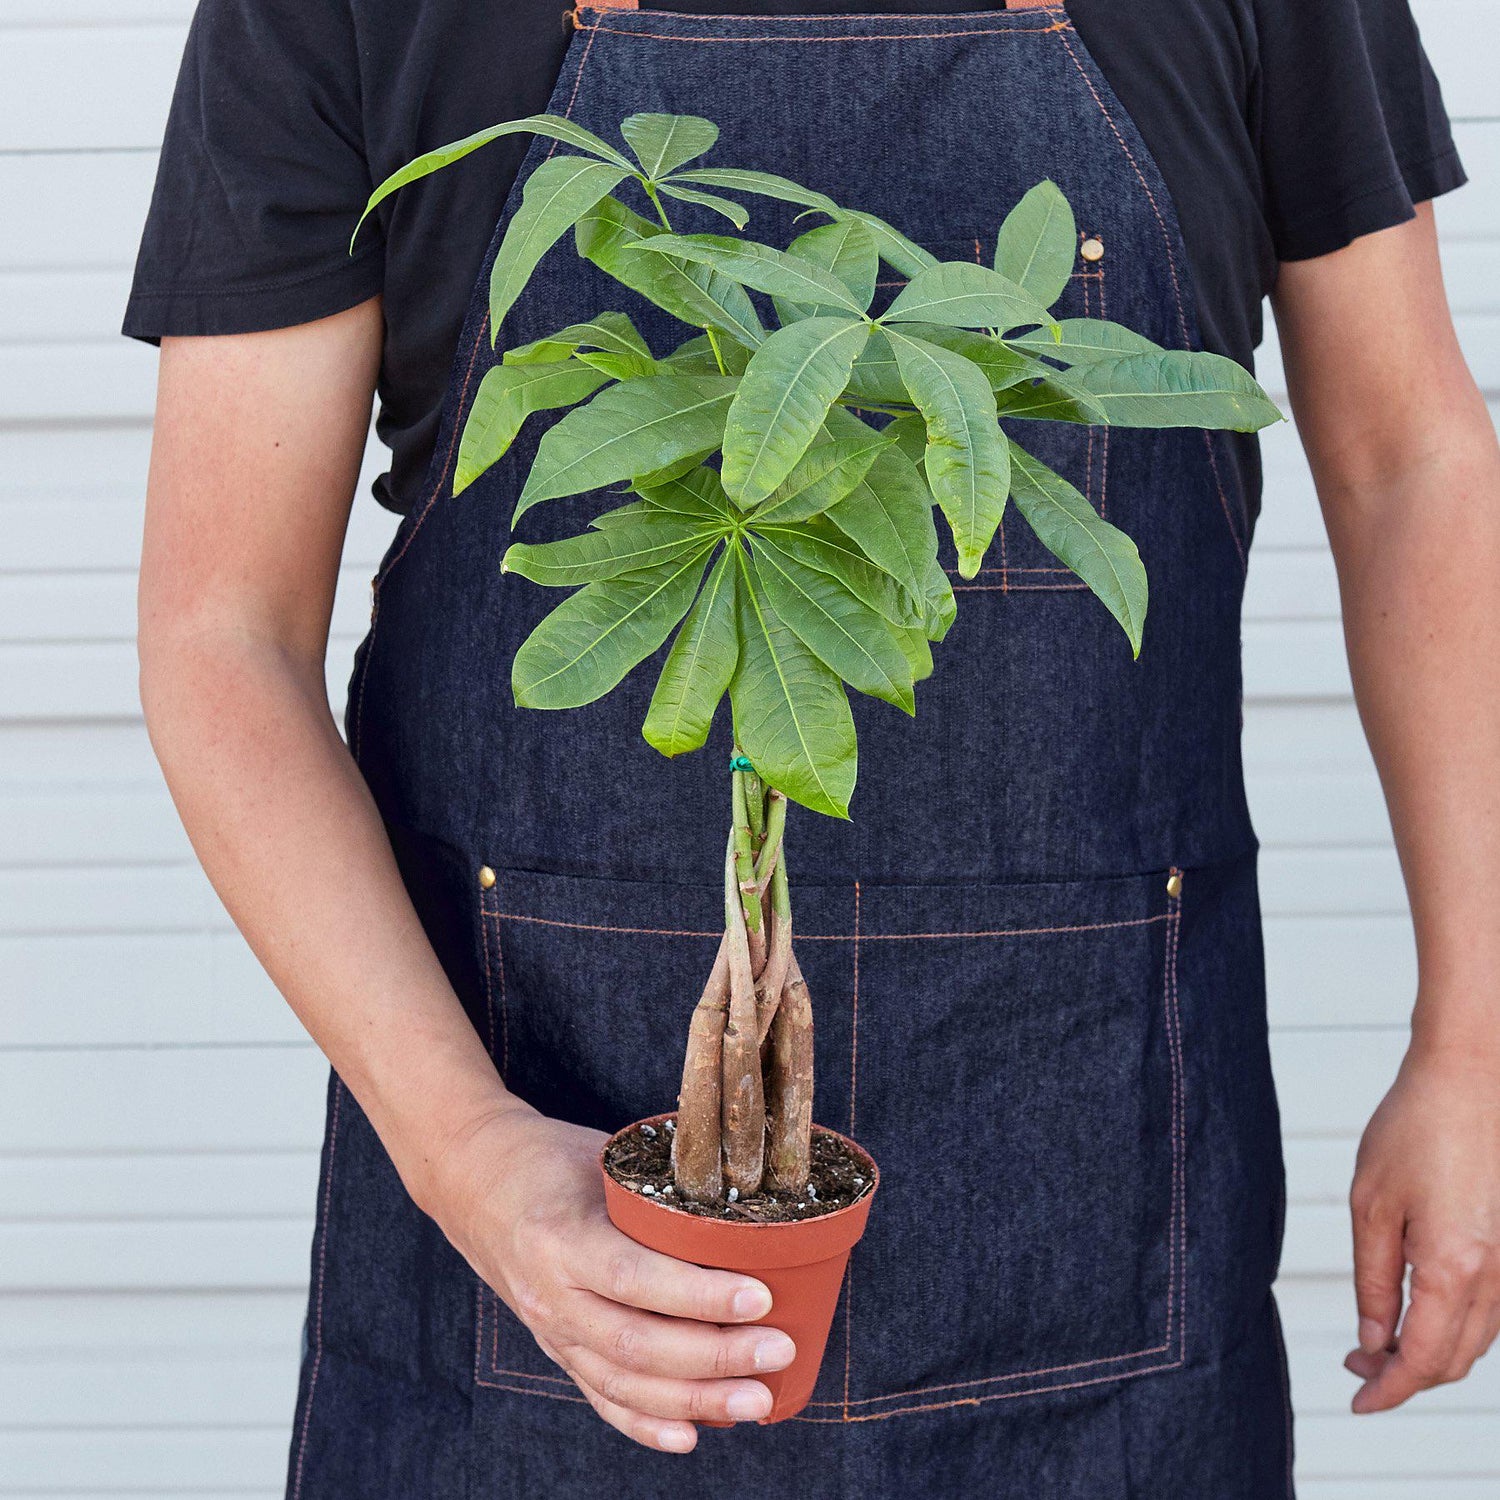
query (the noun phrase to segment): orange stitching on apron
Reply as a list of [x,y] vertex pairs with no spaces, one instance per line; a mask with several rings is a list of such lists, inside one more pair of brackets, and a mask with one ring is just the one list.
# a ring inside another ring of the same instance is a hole
[[1039,28],[1007,28],[960,30],[937,32],[885,33],[871,36],[807,35],[690,36],[665,34],[597,24],[577,26],[580,31],[597,32],[664,42],[705,44],[768,43],[810,44],[815,43],[857,43],[959,38],[973,36],[997,36],[1044,35],[1069,31],[1074,28],[1066,19],[1047,27]]
[[[1106,1364],[1119,1363],[1155,1354],[1168,1352],[1172,1346],[1170,1339],[1149,1348],[1111,1356],[1105,1356],[1060,1366],[1023,1371],[1010,1374],[955,1382],[948,1384],[887,1393],[883,1395],[857,1399],[843,1403],[846,1407],[868,1405],[914,1396],[931,1394],[1006,1381],[1017,1381],[1053,1374],[1065,1374]],[[949,1404],[955,1405],[970,1404],[970,1398],[958,1398]],[[841,1403],[829,1402],[810,1402],[811,1406],[835,1406]],[[1032,1394],[1028,1391],[1019,1394]]]
[[[490,1056],[494,1058],[496,1040],[492,991],[492,975],[489,950],[489,931],[490,919],[499,915],[486,906],[485,897],[480,898],[480,931],[483,955],[487,1030]],[[498,920],[496,924],[498,941]],[[501,1076],[503,1082],[504,1074],[502,1069]]]
[[[1172,1351],[1174,1326],[1178,1332],[1176,1361],[1077,1383],[1088,1385],[1179,1367],[1186,1358],[1186,1241],[1184,1072],[1181,1048],[1177,963],[1181,907],[1181,895],[1168,901],[1168,911],[1150,920],[1168,923],[1164,950],[1163,1005],[1171,1061],[1173,1116],[1170,1132],[1173,1159],[1168,1251],[1167,1323],[1163,1343],[1147,1348],[1075,1363],[849,1400],[847,1383],[843,1402],[808,1402],[813,1407],[842,1406],[841,1418],[797,1418],[809,1421],[870,1421],[885,1417],[946,1408],[1076,1387],[1063,1385],[966,1398],[882,1413],[850,1415],[849,1407],[1002,1382],[1014,1382],[1144,1358]],[[1176,1313],[1179,1300],[1184,1308],[1180,1323]],[[850,1344],[846,1335],[846,1370]],[[1168,873],[1181,875],[1174,865]]]
[[[1185,1069],[1183,1061],[1178,980],[1178,950],[1181,921],[1181,893],[1169,899],[1170,920],[1167,933],[1170,950],[1167,966],[1171,1001],[1169,1028],[1172,1043],[1174,1137],[1174,1211],[1178,1228],[1177,1262],[1181,1272],[1180,1300],[1181,1318],[1178,1336],[1180,1361],[1186,1358],[1187,1306],[1186,1279],[1187,1250],[1185,1087]],[[1174,1306],[1169,1293],[1168,1316],[1169,1340]],[[1180,877],[1181,872],[1174,866],[1170,873]]]
[[[861,932],[861,885],[857,879],[854,884],[853,928],[851,954],[852,976],[850,1090],[848,1135],[855,1137],[856,1119],[858,1040],[859,973],[859,947]],[[846,1417],[850,1406],[852,1355],[852,1286],[855,1261],[852,1254],[846,1271],[845,1288],[845,1351],[843,1397],[843,1410]]]
[[[575,14],[587,10],[633,10],[659,14],[669,14],[678,19],[725,21],[764,21],[771,18],[765,13],[698,13],[687,11],[653,12],[653,7],[614,3],[608,0],[603,4],[580,4],[567,14]],[[1039,4],[1034,0],[1022,0],[1004,7],[1011,13],[1029,9],[1065,13],[1065,0],[1056,0],[1047,4]],[[782,24],[817,24],[837,18],[837,14],[799,14],[774,17]],[[933,12],[881,12],[874,18],[884,21],[931,21],[935,17]],[[871,18],[858,15],[855,19]]]
[[[860,931],[847,934],[822,934],[798,932],[796,940],[810,942],[853,942],[963,939],[968,938],[1003,938],[1077,933],[1147,926],[1170,921],[1168,912],[1153,916],[1098,923],[1029,928],[983,930],[874,933]],[[632,927],[577,922],[533,916],[511,912],[495,912],[495,916],[505,920],[571,930],[620,935],[695,938],[721,938],[723,933],[718,931]]]
[[[1101,452],[1099,472],[1099,511],[1101,518],[1107,519],[1107,486],[1111,432],[1110,426],[1106,423],[1101,430]],[[1097,273],[1098,283],[1098,317],[1106,320],[1108,316],[1106,301],[1107,287],[1104,270],[1102,265]],[[1091,451],[1094,428],[1090,427]]]
[[[540,1391],[503,1383],[478,1379],[476,1383],[486,1388],[586,1405],[590,1403],[581,1395],[571,1395],[559,1392]],[[526,1377],[530,1378],[551,1378],[549,1377]]]
[[960,1407],[977,1407],[992,1401],[1022,1398],[1116,1382],[1179,1368],[1184,1361],[1180,1360],[1117,1374],[1104,1375],[1081,1381],[1062,1383],[1025,1390],[994,1393],[988,1395],[902,1407],[887,1412],[854,1414],[847,1417],[840,1416],[820,1417],[795,1416],[789,1420],[818,1424],[830,1424],[872,1422],[908,1415],[942,1411]]
[[[1067,37],[1062,35],[1060,40],[1104,117],[1144,191],[1158,225],[1166,252],[1184,349],[1191,346],[1182,291],[1170,234],[1164,216],[1146,177],[1131,151],[1111,113],[1099,94]],[[1210,434],[1205,430],[1203,436],[1218,497],[1243,571],[1247,566],[1246,552],[1231,514],[1220,476]]]
[[322,1358],[323,1303],[332,1187],[339,1126],[342,1083],[335,1073],[333,1083],[333,1103],[330,1127],[329,1156],[322,1203],[322,1221],[319,1238],[316,1292],[314,1302],[313,1329],[314,1356],[302,1416],[302,1426],[298,1444],[295,1478],[292,1491],[292,1500],[298,1500],[302,1492],[303,1471],[314,1397]]
[[[1018,583],[1007,580],[996,584],[975,584],[953,585],[953,592],[1070,592],[1085,591],[1088,587],[1081,582],[1071,583]],[[1032,570],[1014,570],[1019,572]]]

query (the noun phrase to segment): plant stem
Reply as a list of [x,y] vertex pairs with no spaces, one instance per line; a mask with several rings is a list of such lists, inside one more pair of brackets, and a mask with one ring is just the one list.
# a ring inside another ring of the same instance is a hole
[[783,863],[778,860],[771,873],[769,882],[771,931],[767,962],[757,982],[757,1041],[764,1047],[780,1002],[792,958],[792,920],[788,884]]
[[[755,984],[741,891],[732,857],[725,864],[726,946],[728,950],[729,998],[722,1048],[722,1129],[724,1166],[727,1183],[744,1197],[760,1190],[764,1172],[765,1150],[765,1103],[759,1044],[757,1036]],[[759,917],[759,901],[754,902]]]
[[811,1132],[814,1082],[814,1037],[812,1007],[807,987],[794,954],[771,1028],[767,1094],[767,1178],[772,1189],[800,1194],[807,1185],[811,1164]]
[[[745,925],[752,936],[762,931],[761,916],[753,847],[753,830],[746,785],[748,773],[732,770],[732,833],[738,886]],[[736,747],[735,756],[740,757],[740,750]]]
[[[669,233],[674,232],[673,227],[661,202],[655,184],[649,181],[643,181],[643,186],[647,196],[655,209],[662,225]],[[705,324],[704,328],[720,374],[724,375],[728,373],[723,358],[721,349],[715,330]]]
[[767,886],[781,856],[787,810],[787,798],[779,790],[772,788],[768,794],[765,833],[756,866],[755,874],[758,885],[763,889]]
[[[712,1203],[723,1199],[722,1145],[721,1133],[722,1047],[730,994],[728,934],[720,945],[711,973],[691,1020],[672,1149],[673,1176],[677,1191],[690,1201]],[[726,850],[726,869],[731,857]]]

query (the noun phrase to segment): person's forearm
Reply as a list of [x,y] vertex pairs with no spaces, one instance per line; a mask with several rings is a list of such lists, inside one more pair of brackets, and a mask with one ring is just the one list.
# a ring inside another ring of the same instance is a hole
[[1500,456],[1484,407],[1475,400],[1472,410],[1445,424],[1433,443],[1395,474],[1368,477],[1357,494],[1337,495],[1328,507],[1338,559],[1346,634],[1358,705],[1384,786],[1413,913],[1421,980],[1412,1029],[1416,1046],[1500,1052],[1500,610]]
[[369,1116],[414,1198],[423,1203],[434,1166],[448,1147],[512,1101],[454,994],[410,903],[372,799],[329,715],[321,671],[292,658],[274,644],[225,629],[211,628],[144,640],[142,688],[151,735],[185,826],[219,895],[269,974]]

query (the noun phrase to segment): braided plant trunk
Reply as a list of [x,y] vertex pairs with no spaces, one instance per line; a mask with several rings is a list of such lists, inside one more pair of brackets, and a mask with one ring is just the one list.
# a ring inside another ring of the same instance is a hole
[[810,996],[793,951],[791,907],[783,841],[788,799],[756,776],[748,760],[737,753],[731,765],[732,823],[724,861],[725,935],[691,1022],[673,1146],[674,1177],[678,1192],[697,1203],[723,1202],[729,1189],[742,1199],[765,1189],[799,1194],[807,1184],[810,1168],[813,1085],[813,1032]]

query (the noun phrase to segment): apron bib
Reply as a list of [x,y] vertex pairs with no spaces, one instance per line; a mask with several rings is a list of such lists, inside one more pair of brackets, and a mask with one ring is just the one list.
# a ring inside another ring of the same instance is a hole
[[[881,1162],[884,1189],[851,1264],[817,1392],[801,1418],[773,1428],[707,1432],[688,1458],[646,1453],[607,1427],[408,1199],[356,1102],[332,1079],[304,1368],[288,1488],[292,1500],[458,1500],[462,1497],[1013,1496],[1033,1500],[1266,1500],[1291,1494],[1289,1409],[1271,1286],[1281,1237],[1282,1170],[1267,1048],[1255,858],[1240,769],[1239,620],[1248,532],[1246,497],[1224,485],[1214,435],[1016,423],[1017,436],[1139,543],[1153,596],[1139,663],[1106,612],[1009,511],[985,570],[957,586],[961,611],[911,719],[858,697],[861,773],[851,824],[792,809],[787,835],[801,956],[817,1015],[817,1120],[855,1135]],[[675,1100],[688,1017],[718,943],[727,722],[702,753],[667,763],[639,735],[655,672],[644,666],[602,702],[560,715],[516,709],[508,685],[513,651],[558,598],[498,569],[542,421],[461,497],[450,495],[456,443],[478,382],[503,351],[611,307],[627,311],[658,354],[689,332],[560,246],[548,255],[490,350],[488,269],[529,173],[558,147],[536,138],[503,211],[465,323],[428,486],[391,543],[351,688],[347,730],[430,938],[509,1087],[544,1112],[610,1131]],[[1057,316],[1109,316],[1167,347],[1198,348],[1195,311],[1175,211],[1152,158],[1060,7],[952,15],[722,16],[582,7],[550,108],[611,139],[630,112],[704,113],[722,128],[710,162],[775,172],[890,220],[943,259],[988,259],[1003,214],[1043,176],[1055,179],[1074,206],[1085,248]],[[582,531],[599,507],[579,497],[551,502],[522,524],[526,541]],[[795,235],[794,206],[752,198],[750,233],[776,245]],[[673,204],[679,233],[720,228],[705,210]]]

